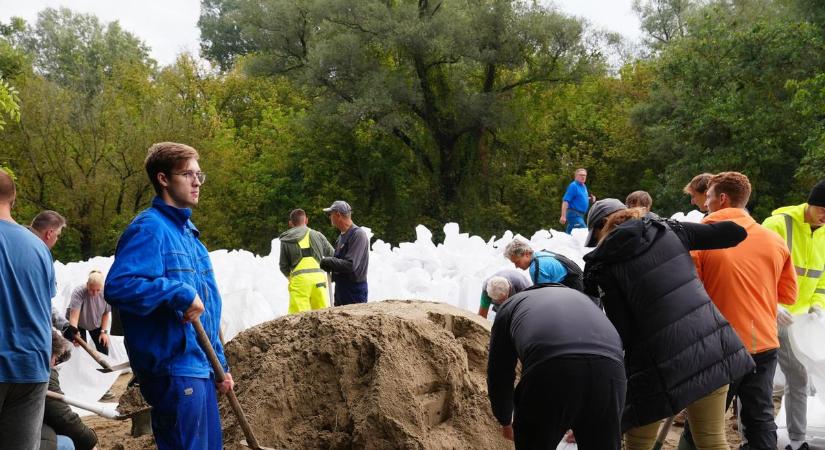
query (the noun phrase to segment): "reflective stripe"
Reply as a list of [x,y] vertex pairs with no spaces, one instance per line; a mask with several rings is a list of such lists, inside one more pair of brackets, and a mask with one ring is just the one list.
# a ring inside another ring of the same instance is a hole
[[308,269],[303,269],[297,270],[292,272],[291,275],[292,276],[298,275],[306,273],[313,273],[324,272],[323,270],[319,268],[315,269],[316,268],[312,268]]
[[310,237],[310,230],[307,228],[307,232],[304,236],[298,243],[298,245],[301,250],[302,257],[291,273],[292,276],[301,274],[314,273],[322,273],[324,272],[320,267],[319,261],[312,256]]
[[802,268],[794,265],[797,276],[804,276],[810,278],[816,279],[820,278],[823,274],[823,270],[810,269]]
[[815,289],[814,293],[819,294],[825,294],[825,289],[821,288],[816,288],[818,289]]

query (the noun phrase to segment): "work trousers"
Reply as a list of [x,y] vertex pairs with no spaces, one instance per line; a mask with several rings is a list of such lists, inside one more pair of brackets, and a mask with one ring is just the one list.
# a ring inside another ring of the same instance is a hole
[[152,406],[151,414],[152,430],[158,450],[219,450],[223,449],[222,432],[214,379],[173,376],[164,377],[139,377],[140,390],[148,404]]
[[567,430],[573,429],[579,450],[619,450],[621,446],[621,416],[624,405],[626,390],[626,377],[623,363],[605,357],[589,355],[576,355],[553,358],[531,368],[522,378],[515,389],[514,398],[514,437],[516,449],[527,449],[534,450],[555,449]]
[[[696,443],[696,448],[703,450],[729,450],[725,430],[725,414],[727,393],[730,387],[726,385],[687,406],[688,419],[692,427],[693,437]],[[655,443],[661,421],[657,421],[650,424],[628,430],[625,434],[625,450],[650,450]]]
[[93,342],[97,351],[102,354],[108,355],[108,347],[105,346],[99,341],[102,329],[101,327],[91,330],[87,330],[86,329],[78,327],[78,332],[81,338],[86,343],[86,335],[87,331],[88,331],[91,336]]
[[573,229],[578,228],[587,228],[584,217],[585,213],[575,210],[568,208],[565,216],[567,220],[566,228],[565,231],[567,234],[571,234]]
[[5,448],[18,450],[39,450],[41,438],[41,429],[43,422],[46,392],[48,383],[0,383],[0,448]]
[[[777,445],[777,436],[772,397],[774,376],[778,358],[778,351],[775,349],[751,355],[756,365],[754,370],[732,383],[727,395],[726,408],[730,405],[734,395],[738,397],[741,406],[740,417],[744,430],[745,440],[740,448],[747,448],[751,450],[775,450]],[[679,448],[696,448],[691,435],[690,426],[690,419],[687,420],[682,438],[686,443],[680,443]]]
[[786,415],[786,421],[789,438],[796,441],[804,441],[807,427],[807,417],[808,377],[806,369],[794,354],[788,334],[788,328],[784,326],[779,326],[779,337],[780,347],[778,351],[778,364],[785,376],[786,382],[784,389],[784,399]]
[[335,284],[334,301],[334,306],[342,306],[350,304],[366,303],[368,300],[368,285],[366,281],[362,282],[354,282],[347,280],[337,280]]
[[288,312],[290,314],[306,311],[322,309],[328,307],[329,298],[327,288],[327,280],[325,272],[318,272],[316,273],[308,273],[298,274],[291,277],[289,283],[290,302]]

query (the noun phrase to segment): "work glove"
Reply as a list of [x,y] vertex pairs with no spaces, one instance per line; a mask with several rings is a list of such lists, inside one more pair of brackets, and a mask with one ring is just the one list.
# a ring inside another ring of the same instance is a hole
[[781,326],[785,327],[790,326],[793,322],[793,316],[785,309],[781,307],[777,307],[777,323]]
[[67,339],[68,341],[73,342],[74,342],[75,337],[78,333],[79,329],[71,325],[67,325],[65,329],[64,327],[63,333],[63,337]]
[[326,272],[333,272],[333,265],[332,258],[330,257],[323,257],[320,262],[320,268]]
[[825,313],[823,310],[821,306],[815,305],[810,308],[809,312],[817,315],[817,318],[821,319],[824,315],[825,317]]

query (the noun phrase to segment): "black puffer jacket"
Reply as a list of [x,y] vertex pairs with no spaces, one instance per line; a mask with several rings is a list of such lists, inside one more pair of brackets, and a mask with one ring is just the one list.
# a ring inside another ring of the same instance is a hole
[[710,225],[682,223],[650,217],[639,220],[632,220],[619,226],[592,252],[585,256],[585,287],[588,294],[601,296],[607,314],[621,336],[625,350],[625,364],[628,382],[626,403],[623,419],[623,430],[644,425],[674,415],[690,404],[742,376],[754,367],[754,362],[729,324],[711,301],[697,275],[688,250],[733,247],[747,236],[745,230],[730,221]]

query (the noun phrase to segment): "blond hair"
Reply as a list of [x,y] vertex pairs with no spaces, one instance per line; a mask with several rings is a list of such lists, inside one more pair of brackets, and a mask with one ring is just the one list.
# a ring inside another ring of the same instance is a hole
[[104,279],[103,275],[100,271],[96,270],[92,270],[88,276],[87,285],[104,286]]

